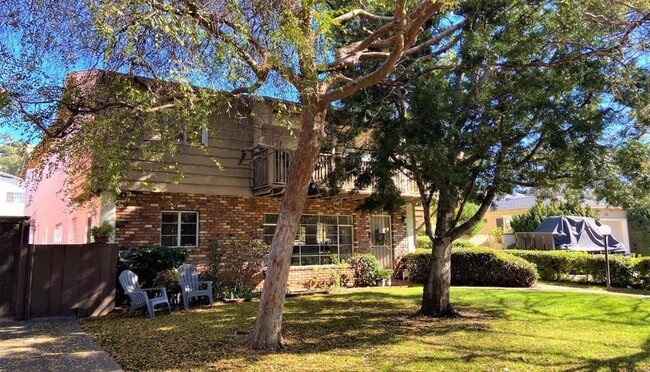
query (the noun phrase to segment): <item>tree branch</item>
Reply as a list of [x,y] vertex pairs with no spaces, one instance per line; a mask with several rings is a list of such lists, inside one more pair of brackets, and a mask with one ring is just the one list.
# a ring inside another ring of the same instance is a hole
[[394,17],[384,16],[377,15],[366,11],[362,9],[356,9],[337,17],[334,20],[340,23],[343,23],[354,18],[355,17],[359,16],[359,18],[366,19],[383,22],[392,22],[394,19]]

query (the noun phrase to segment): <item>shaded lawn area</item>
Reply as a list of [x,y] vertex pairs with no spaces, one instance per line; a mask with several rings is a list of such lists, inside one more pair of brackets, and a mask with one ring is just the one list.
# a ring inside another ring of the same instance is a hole
[[395,371],[504,370],[650,370],[650,300],[605,294],[452,288],[452,299],[455,306],[467,314],[465,318],[440,320],[411,317],[417,311],[422,289],[417,287],[353,291],[326,296],[288,298],[284,319],[284,335],[288,345],[288,350],[275,353],[250,351],[239,344],[252,327],[258,303],[217,304],[213,307],[161,314],[155,319],[117,315],[80,321],[82,328],[126,370],[308,370],[349,371],[374,370]]

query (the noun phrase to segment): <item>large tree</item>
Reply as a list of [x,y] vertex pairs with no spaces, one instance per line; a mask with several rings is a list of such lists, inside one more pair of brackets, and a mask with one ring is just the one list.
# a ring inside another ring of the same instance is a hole
[[[645,102],[647,73],[639,56],[644,52],[650,9],[644,2],[626,3],[614,1],[504,1],[488,2],[469,0],[460,3],[454,22],[461,26],[456,35],[459,43],[434,62],[425,55],[405,60],[393,76],[393,87],[381,89],[377,87],[345,101],[338,119],[344,123],[355,122],[355,128],[343,125],[338,137],[351,137],[369,129],[373,138],[365,149],[373,156],[372,167],[359,179],[385,185],[395,172],[403,172],[417,182],[424,211],[426,233],[432,243],[432,263],[424,286],[421,313],[430,316],[446,316],[455,313],[449,299],[451,256],[451,242],[464,234],[481,220],[496,196],[511,192],[516,187],[551,187],[558,184],[580,187],[603,183],[604,162],[630,140],[645,134],[644,122],[628,115]],[[460,222],[466,206],[470,201],[480,205],[471,218]],[[369,207],[377,207],[397,199],[384,196],[369,199]],[[429,213],[435,210],[435,220]]]
[[13,136],[7,135],[0,135],[0,172],[4,172],[13,175],[18,176],[21,170],[25,148],[25,143],[20,142],[13,139]]
[[[3,37],[0,43],[1,98],[9,104],[5,114],[15,120],[17,126],[28,122],[51,138],[39,150],[60,155],[61,162],[84,157],[89,148],[98,155],[90,168],[86,163],[68,165],[69,172],[86,174],[88,192],[103,189],[119,190],[120,181],[133,165],[133,153],[144,159],[162,159],[177,152],[173,145],[179,125],[193,140],[218,102],[225,108],[228,100],[215,91],[225,89],[229,96],[280,90],[284,96],[294,95],[299,103],[300,134],[290,167],[288,185],[281,204],[256,324],[248,342],[253,348],[274,349],[282,344],[281,321],[292,247],[313,169],[326,132],[326,115],[330,104],[387,79],[400,61],[407,56],[435,50],[455,29],[453,23],[443,22],[432,30],[427,22],[444,13],[448,0],[372,1],[370,11],[360,2],[347,1],[279,0],[270,1],[122,0],[104,1],[82,0],[42,0],[31,2],[9,1],[0,3],[0,21]],[[68,79],[66,89],[49,74],[52,67],[95,67],[124,74],[77,74]],[[357,36],[342,43],[332,36],[345,33]],[[363,75],[348,73],[366,63],[369,67]],[[430,38],[418,38],[426,27]],[[98,93],[98,80],[104,89]]]

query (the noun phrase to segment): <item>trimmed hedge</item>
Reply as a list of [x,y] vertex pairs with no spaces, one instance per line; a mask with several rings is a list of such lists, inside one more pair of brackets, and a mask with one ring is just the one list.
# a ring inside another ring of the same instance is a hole
[[[532,262],[536,267],[541,279],[551,281],[580,281],[604,285],[606,268],[604,255],[593,255],[582,252],[549,251],[509,250],[505,252]],[[618,255],[610,255],[610,276],[612,285],[616,287],[630,287],[650,289],[650,257],[637,258]]]
[[[522,259],[497,250],[486,248],[470,248],[452,250],[451,267],[451,285],[488,286],[517,287],[528,287],[534,284],[538,276],[534,265]],[[403,277],[403,270],[408,268],[412,282],[425,283],[431,261],[431,253],[412,253],[403,257],[397,265],[395,272],[397,277]]]
[[574,274],[575,263],[578,257],[585,257],[589,255],[584,252],[550,251],[522,250],[507,250],[508,253],[524,259],[529,262],[533,263],[536,267],[541,280],[550,281],[558,281],[567,280],[568,276]]

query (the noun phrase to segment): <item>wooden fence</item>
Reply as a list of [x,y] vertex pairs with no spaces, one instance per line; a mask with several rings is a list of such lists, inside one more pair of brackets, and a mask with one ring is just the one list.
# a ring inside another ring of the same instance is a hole
[[29,222],[26,218],[0,217],[0,316],[12,316],[20,320],[44,317],[77,316],[82,317],[104,315],[114,309],[118,250],[116,245],[109,244],[59,245],[27,245]]
[[105,315],[113,310],[115,301],[115,291],[118,249],[116,245],[100,244],[85,244],[83,245],[36,245],[32,247],[33,261],[31,273],[30,285],[26,294],[27,302],[27,312],[29,318],[42,317],[65,316],[73,315],[81,317]]
[[555,245],[554,238],[552,233],[545,233],[523,232],[515,233],[517,249],[532,250],[553,250],[556,248]]

